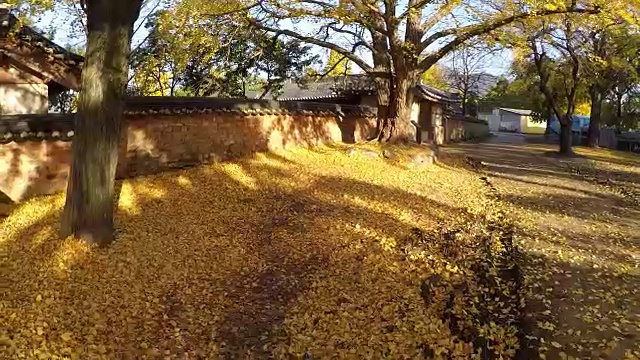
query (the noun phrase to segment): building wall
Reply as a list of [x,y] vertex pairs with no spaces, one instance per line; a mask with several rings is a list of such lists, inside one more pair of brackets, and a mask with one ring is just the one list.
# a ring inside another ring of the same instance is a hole
[[48,113],[48,88],[46,84],[40,83],[0,83],[0,114],[8,115],[11,114],[23,114],[44,113]]
[[502,111],[500,115],[500,130],[508,131],[521,132],[521,125],[522,117],[519,115],[507,112]]
[[[299,146],[314,146],[323,143],[345,142],[350,143],[366,140],[375,129],[375,119],[357,115],[342,118],[331,112],[303,112],[299,113],[250,115],[239,113],[214,112],[206,114],[159,116],[127,116],[128,123],[120,147],[120,157],[117,174],[119,178],[153,173],[169,169],[231,159],[257,152],[262,152]],[[65,189],[69,173],[71,142],[48,139],[43,141],[23,141],[0,144],[0,190],[15,202],[37,195],[54,193]]]
[[521,116],[521,126],[520,128],[522,133],[529,134],[544,134],[546,129],[546,122],[535,122],[531,116]]
[[442,105],[437,103],[431,103],[431,106],[429,108],[431,116],[432,128],[433,133],[432,138],[434,143],[439,145],[444,143],[446,140],[446,132],[444,115]]
[[489,134],[489,126],[486,122],[482,121],[463,120],[450,118],[451,119],[447,119],[446,125],[447,141],[453,142],[460,141],[486,138]]

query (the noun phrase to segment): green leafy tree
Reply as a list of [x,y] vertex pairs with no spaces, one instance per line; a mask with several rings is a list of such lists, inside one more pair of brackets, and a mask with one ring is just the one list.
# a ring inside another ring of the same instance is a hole
[[[593,0],[584,4],[568,3],[563,0],[549,0],[532,2],[490,1],[451,1],[439,2],[411,0],[405,2],[368,0],[346,0],[337,2],[320,0],[268,0],[258,2],[255,9],[247,14],[251,25],[275,34],[281,34],[337,52],[375,78],[378,97],[378,116],[381,123],[378,139],[392,138],[398,128],[404,137],[412,132],[409,117],[409,108],[413,100],[413,88],[425,72],[453,50],[469,40],[522,19],[569,12],[595,13],[615,5],[623,5],[618,1]],[[296,24],[300,20],[312,21],[320,27],[319,31],[309,32],[301,28],[283,28],[277,23],[284,19]],[[461,23],[457,19],[456,13],[474,14]]]
[[194,0],[183,0],[151,17],[146,26],[149,31],[149,36],[134,53],[132,62],[134,69],[132,91],[143,94],[154,94],[175,95],[177,90],[182,94],[203,96],[244,97],[248,90],[261,90],[263,96],[268,93],[276,94],[284,82],[299,79],[305,75],[305,69],[317,61],[317,57],[310,54],[310,47],[297,41],[288,41],[268,35],[265,31],[247,27],[242,18],[241,3],[214,4],[210,2]]
[[261,89],[261,98],[268,94],[277,95],[285,82],[301,80],[306,74],[305,70],[312,64],[317,61],[317,57],[309,55],[309,47],[301,44],[297,41],[285,41],[272,37],[261,31],[254,31],[248,39],[245,35],[225,41],[228,45],[215,51],[211,56],[196,56],[188,63],[182,76],[182,87],[188,92],[196,96],[208,96],[212,95],[230,97],[245,97],[248,89]]
[[603,104],[607,95],[619,88],[626,90],[638,83],[638,73],[636,69],[640,66],[637,55],[640,51],[640,37],[630,24],[617,20],[613,22],[590,24],[583,29],[582,46],[584,56],[585,80],[589,90],[589,96],[591,101],[590,122],[588,134],[588,145],[594,147],[598,145]]

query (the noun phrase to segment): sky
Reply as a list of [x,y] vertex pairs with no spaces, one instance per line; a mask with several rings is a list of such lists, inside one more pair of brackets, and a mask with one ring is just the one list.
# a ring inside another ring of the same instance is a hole
[[[61,14],[53,12],[48,12],[42,16],[36,21],[35,26],[46,33],[51,33],[53,28],[54,41],[62,46],[70,46],[73,48],[84,45],[84,38],[74,35],[78,29],[74,30],[73,25],[69,20],[64,18]],[[506,50],[498,52],[487,57],[485,65],[482,70],[493,75],[500,76],[508,73],[512,57],[510,51]],[[144,27],[146,21],[149,14],[159,9],[160,0],[157,1],[149,1],[148,5],[143,9],[139,18],[134,27],[137,30],[134,35],[132,42],[132,47],[134,47],[144,40],[148,33]],[[318,26],[305,20],[297,25],[298,28],[304,28],[311,31]],[[319,55],[325,62],[328,57],[328,51],[325,49],[314,47],[314,52]],[[446,66],[452,65],[447,59],[443,59],[439,64]],[[288,21],[283,27],[291,27],[295,26]]]

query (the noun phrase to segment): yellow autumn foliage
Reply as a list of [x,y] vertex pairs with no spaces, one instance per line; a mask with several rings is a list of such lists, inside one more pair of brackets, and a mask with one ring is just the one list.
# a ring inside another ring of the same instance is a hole
[[[3,291],[0,311],[0,358],[301,358],[306,354],[315,358],[418,358],[426,355],[444,359],[481,358],[484,350],[505,358],[513,358],[520,344],[517,323],[525,301],[515,279],[501,276],[515,265],[507,238],[513,233],[508,220],[510,211],[473,168],[482,165],[452,152],[441,154],[441,163],[426,168],[408,166],[408,160],[420,147],[390,148],[397,156],[392,159],[348,153],[343,145],[260,155],[234,163],[219,163],[118,182],[117,241],[107,248],[94,248],[71,238],[59,239],[56,235],[64,195],[45,196],[22,203],[1,225],[0,246]],[[375,146],[364,146],[358,149],[381,151]]]
[[[416,356],[427,349],[442,357],[469,358],[474,345],[452,335],[441,314],[445,297],[426,306],[420,292],[420,282],[433,274],[459,282],[469,270],[462,264],[454,264],[432,247],[407,249],[407,238],[415,227],[426,234],[462,224],[491,203],[484,195],[483,185],[471,171],[449,167],[403,168],[400,161],[347,155],[343,149],[323,148],[259,156],[242,162],[217,164],[123,181],[117,214],[117,241],[106,249],[93,248],[73,239],[57,239],[56,232],[63,199],[62,194],[34,199],[22,204],[4,221],[1,245],[7,287],[0,310],[2,358],[68,356],[73,358],[170,357],[234,357],[245,353],[256,357],[301,355],[306,351],[317,357],[361,355],[371,358]],[[512,330],[506,328],[500,331],[505,342],[515,343]]]

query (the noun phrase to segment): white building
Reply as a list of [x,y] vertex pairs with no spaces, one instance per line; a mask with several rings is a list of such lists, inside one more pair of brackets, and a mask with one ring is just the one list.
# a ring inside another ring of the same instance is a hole
[[546,122],[536,122],[532,110],[505,108],[496,108],[491,115],[488,116],[489,127],[490,131],[495,132],[503,131],[508,132],[535,134],[544,134],[546,129]]

